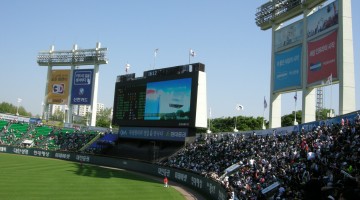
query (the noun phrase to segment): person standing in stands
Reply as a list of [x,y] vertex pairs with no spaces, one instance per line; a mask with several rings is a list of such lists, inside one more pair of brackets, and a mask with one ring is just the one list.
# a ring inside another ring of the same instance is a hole
[[168,187],[168,179],[165,175],[164,182],[164,187]]

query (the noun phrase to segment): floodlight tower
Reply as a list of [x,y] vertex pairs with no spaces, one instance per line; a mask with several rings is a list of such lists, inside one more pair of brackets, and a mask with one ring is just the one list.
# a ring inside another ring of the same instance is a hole
[[[75,67],[89,65],[94,65],[94,72],[92,77],[93,83],[91,94],[92,98],[91,103],[91,113],[96,113],[91,115],[91,119],[90,126],[95,126],[96,121],[97,101],[98,89],[99,67],[100,64],[108,64],[108,59],[106,58],[107,48],[101,48],[101,45],[98,41],[96,44],[96,48],[92,49],[78,49],[76,44],[74,45],[72,50],[67,50],[55,51],[53,44],[49,51],[43,51],[39,52],[37,59],[38,66],[47,66],[48,68],[47,78],[45,92],[44,103],[44,107],[43,111],[48,112],[49,108],[49,103],[48,99],[49,91],[49,85],[51,77],[52,70],[54,66],[71,66],[71,71],[69,80],[69,91],[71,91],[73,83],[73,74]],[[67,105],[70,111],[67,117],[66,122],[72,122],[72,112],[73,108],[71,102],[71,92],[69,92],[65,105]],[[48,117],[45,118],[48,119]]]
[[[355,111],[355,87],[352,24],[351,4],[351,0],[333,0],[326,7],[319,9],[319,5],[327,0],[271,0],[257,8],[256,17],[256,25],[263,30],[272,29],[271,64],[270,91],[270,105],[269,118],[270,128],[281,127],[281,94],[302,90],[302,123],[304,123],[316,120],[316,107],[315,103],[316,97],[315,89],[321,87],[324,79],[330,79],[331,85],[334,83],[339,83],[339,114],[341,115]],[[284,27],[280,27],[283,22],[288,22],[302,15],[302,19]],[[323,19],[327,19],[326,23]]]

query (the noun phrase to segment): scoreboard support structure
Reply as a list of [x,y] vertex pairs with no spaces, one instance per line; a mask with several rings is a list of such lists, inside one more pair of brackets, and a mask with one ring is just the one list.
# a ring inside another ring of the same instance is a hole
[[[333,0],[326,6],[319,6],[327,0],[274,0],[266,3],[259,7],[256,16],[256,24],[263,30],[272,29],[271,64],[269,120],[269,127],[274,128],[281,127],[281,94],[300,91],[302,94],[302,119],[301,123],[311,122],[316,120],[316,88],[334,84],[338,84],[339,90],[339,102],[338,106],[339,110],[339,115],[347,114],[356,110],[355,99],[355,90],[354,57],[352,27],[351,0]],[[303,18],[284,27],[281,27],[283,23],[291,20],[303,14]],[[295,49],[302,49],[300,53],[288,53]],[[300,62],[294,63],[292,59],[298,55]],[[330,102],[330,111],[334,110]],[[330,82],[324,85],[326,79]]]
[[[50,104],[59,104],[64,105],[68,107],[68,113],[65,117],[65,123],[72,123],[73,115],[73,105],[71,99],[71,94],[73,83],[73,76],[74,70],[78,67],[88,65],[94,65],[94,70],[91,79],[93,80],[92,82],[91,97],[90,102],[85,103],[82,105],[91,105],[91,117],[90,126],[95,126],[96,122],[97,103],[98,91],[99,68],[100,64],[107,64],[108,60],[106,57],[107,48],[101,48],[101,42],[96,42],[96,48],[92,49],[78,49],[76,44],[74,45],[72,50],[66,50],[54,51],[54,45],[52,45],[49,51],[43,51],[39,52],[37,59],[38,66],[47,66],[47,75],[44,100],[42,112],[41,114],[44,119],[48,120],[50,115]],[[54,103],[49,102],[50,89],[49,86],[51,79],[53,68],[58,66],[70,66],[70,73],[68,78],[68,82],[66,82],[68,95],[63,97],[64,102],[60,102]],[[66,108],[64,112],[66,115]]]

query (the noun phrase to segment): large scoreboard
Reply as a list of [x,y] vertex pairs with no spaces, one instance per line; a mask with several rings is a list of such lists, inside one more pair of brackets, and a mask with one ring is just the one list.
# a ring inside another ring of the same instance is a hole
[[195,64],[184,65],[166,68],[145,71],[142,77],[135,77],[135,74],[129,74],[118,76],[115,88],[113,114],[113,123],[121,127],[181,127],[186,128],[203,127],[207,127],[206,98],[206,85],[205,66],[201,63],[193,63]]

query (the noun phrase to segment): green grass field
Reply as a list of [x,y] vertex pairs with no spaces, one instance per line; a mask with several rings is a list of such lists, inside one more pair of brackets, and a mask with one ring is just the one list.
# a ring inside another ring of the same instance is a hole
[[85,164],[82,166],[78,163],[71,162],[60,160],[0,153],[0,199],[3,200],[29,199],[40,200],[72,199],[77,200],[84,199],[88,200],[93,199],[99,200],[102,199],[106,200],[110,199],[151,200],[151,199],[182,200],[186,199],[180,193],[173,188],[164,188],[162,182],[151,179],[132,173],[120,170],[113,170]]

